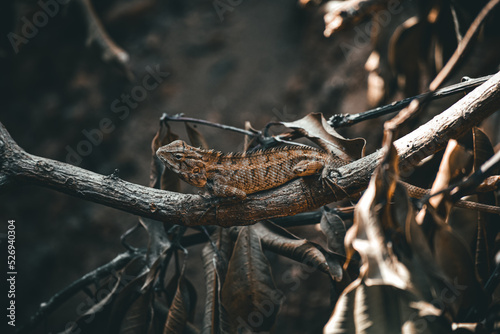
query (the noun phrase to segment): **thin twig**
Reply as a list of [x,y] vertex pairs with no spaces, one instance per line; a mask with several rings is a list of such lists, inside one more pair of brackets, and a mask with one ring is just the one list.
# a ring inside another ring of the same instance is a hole
[[108,61],[115,61],[122,66],[129,80],[133,80],[133,75],[128,65],[129,59],[130,59],[129,54],[115,43],[106,32],[94,9],[90,0],[78,0],[77,2],[80,6],[87,22],[88,32],[87,45],[90,45],[94,40],[101,49],[103,60]]
[[475,172],[471,175],[465,180],[456,186],[451,189],[456,189],[451,192],[452,200],[456,200],[464,196],[469,192],[477,187],[500,166],[500,151],[495,154],[488,160]]
[[31,318],[27,324],[18,331],[18,333],[27,333],[31,332],[51,313],[78,292],[88,285],[108,275],[113,272],[121,269],[134,258],[140,256],[144,256],[146,252],[125,252],[117,256],[112,260],[104,265],[86,274],[63,289],[55,294],[46,302],[41,304],[39,309]]
[[403,124],[417,113],[430,99],[434,91],[436,91],[450,75],[457,68],[464,56],[471,48],[473,39],[477,34],[482,24],[491,12],[494,7],[500,3],[500,0],[491,0],[481,11],[471,25],[463,39],[461,40],[452,56],[434,79],[429,86],[429,91],[421,95],[421,97],[413,100],[407,107],[400,112],[394,118],[389,121],[385,122],[384,127],[386,130],[395,131]]
[[430,91],[434,91],[442,85],[442,84],[458,66],[465,54],[469,51],[473,44],[472,42],[474,38],[479,32],[482,25],[485,20],[493,10],[500,2],[500,0],[490,0],[483,8],[472,23],[463,38],[458,45],[455,51],[446,64],[434,79],[429,86]]
[[159,121],[166,122],[170,121],[179,122],[184,122],[195,123],[218,128],[225,130],[231,131],[246,135],[253,137],[258,137],[261,133],[259,132],[257,133],[239,128],[227,125],[212,122],[204,120],[193,118],[188,117],[184,117],[184,114],[178,114],[171,116],[166,113],[163,113]]
[[[332,127],[337,128],[349,126],[371,119],[377,118],[400,110],[409,105],[412,100],[423,98],[425,94],[421,94],[416,96],[411,97],[391,103],[391,104],[375,108],[370,110],[355,114],[337,114],[332,116],[328,121],[328,122]],[[468,92],[491,78],[493,76],[491,75],[486,76],[474,79],[467,78],[466,81],[445,87],[436,91],[431,94],[431,99],[439,99],[463,92]]]

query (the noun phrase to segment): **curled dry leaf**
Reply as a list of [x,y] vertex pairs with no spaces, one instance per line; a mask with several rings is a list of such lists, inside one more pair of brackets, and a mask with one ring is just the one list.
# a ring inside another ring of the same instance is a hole
[[[410,226],[415,227],[413,210],[404,187],[398,183],[398,156],[392,142],[390,133],[386,133],[384,144],[384,157],[371,180],[368,188],[356,206],[353,227],[348,230],[345,241],[348,257],[356,250],[363,259],[359,277],[342,294],[328,323],[325,327],[324,333],[348,333],[355,332],[392,333],[442,333],[451,332],[450,324],[442,317],[443,311],[437,308],[431,303],[433,295],[428,292],[434,288],[432,279],[427,276],[424,266],[434,268],[432,258],[425,264],[412,255],[414,250],[403,232]],[[424,238],[422,232],[419,237]]]
[[[431,194],[437,193],[448,188],[448,186],[456,180],[463,176],[463,171],[468,161],[470,161],[471,156],[464,148],[460,146],[456,140],[450,140],[444,154],[437,174],[431,189]],[[452,204],[449,200],[445,200],[445,196],[450,194],[442,193],[429,198],[429,203],[434,209],[439,210],[443,217],[447,217],[452,208]]]
[[[468,247],[464,241],[453,230],[448,221],[451,204],[446,192],[430,198],[429,203],[423,207],[415,219],[425,232],[429,246],[434,260],[448,279],[457,287],[446,303],[455,321],[464,321],[469,310],[475,306],[487,307],[487,299],[478,281],[474,263]],[[432,187],[432,193],[447,189],[450,181],[457,172],[455,167],[460,164],[460,160],[463,155],[463,150],[456,141],[451,140],[445,152],[435,181]]]
[[185,277],[184,270],[184,265],[181,271],[176,270],[175,274],[170,280],[167,285],[164,289],[164,292],[166,297],[166,301],[168,305],[172,305],[174,303],[176,295],[179,293],[179,283],[182,279],[183,286],[181,287],[183,291],[182,292],[189,298],[190,312],[186,315],[188,316],[187,320],[192,322],[194,319],[194,315],[195,307],[197,300],[197,293],[195,288],[193,284]]
[[[282,300],[282,292],[277,289],[273,280],[270,265],[262,250],[260,239],[253,226],[245,226],[240,229],[228,267],[227,275],[222,290],[222,302],[226,310],[232,310],[228,313],[233,333],[240,333],[270,331],[275,321]],[[258,317],[258,322],[253,318]]]
[[332,251],[341,255],[345,255],[344,239],[346,232],[346,226],[343,220],[338,215],[331,211],[326,207],[324,207],[320,223],[321,230],[325,235],[327,239],[328,248]]
[[182,334],[187,326],[189,318],[193,316],[195,306],[196,298],[193,294],[194,288],[190,282],[185,278],[185,262],[179,275],[176,275],[177,281],[177,286],[175,294],[169,309],[163,332],[165,334],[175,333],[176,334]]
[[345,243],[348,259],[355,249],[360,255],[363,263],[360,270],[360,276],[367,285],[390,285],[403,290],[412,288],[409,269],[398,259],[398,249],[393,248],[399,243],[390,242],[401,234],[399,224],[392,215],[391,200],[395,190],[398,176],[397,171],[397,153],[392,143],[386,147],[386,157],[373,176],[367,189],[355,208],[353,226],[347,233]]
[[201,334],[207,334],[218,333],[223,334],[231,332],[231,328],[229,323],[227,314],[221,303],[221,292],[227,269],[226,259],[230,257],[230,252],[228,230],[217,226],[216,232],[212,234],[217,240],[218,247],[209,243],[203,248],[202,255],[205,275],[206,291],[207,296],[205,302],[205,307]]
[[211,243],[207,243],[203,248],[202,253],[202,257],[204,272],[206,290],[206,294],[203,320],[201,332],[203,334],[217,333],[218,317],[217,311],[218,307],[218,293],[217,280],[214,261],[215,261],[215,255],[214,248]]
[[345,161],[348,162],[359,159],[363,156],[366,142],[363,138],[349,139],[344,138],[339,134],[329,125],[324,117],[322,113],[311,113],[301,119],[291,122],[280,122],[282,125],[295,130],[315,143],[326,151],[331,153]]
[[148,233],[149,241],[148,240],[147,260],[148,266],[151,267],[156,260],[167,250],[171,248],[171,243],[168,237],[164,227],[163,223],[143,217],[139,217],[139,221]]
[[429,44],[424,39],[426,35],[425,29],[428,28],[424,19],[423,23],[418,14],[407,19],[395,29],[390,39],[388,47],[388,60],[394,72],[398,73],[397,80],[398,86],[403,92],[405,97],[417,95],[420,91],[421,60],[424,58],[427,51],[425,46]]
[[113,290],[111,295],[114,294],[114,298],[112,301],[105,298],[100,302],[109,303],[112,307],[109,317],[108,324],[108,333],[117,333],[124,330],[128,327],[140,330],[143,324],[148,323],[151,318],[150,309],[146,308],[137,314],[138,318],[136,322],[133,320],[134,315],[129,309],[136,308],[138,304],[144,303],[151,298],[151,290],[147,290],[141,291],[141,287],[144,283],[146,277],[146,273],[141,273],[144,269],[144,262],[140,261],[133,261],[118,273],[119,281],[117,288]]
[[131,303],[122,320],[119,333],[122,334],[139,334],[146,333],[151,326],[154,313],[151,307],[152,302],[153,298],[153,293],[152,289],[148,289],[148,290],[141,294]]
[[365,281],[355,281],[356,284],[347,288],[338,301],[332,316],[326,325],[323,332],[325,334],[356,333],[402,333],[406,334],[429,333],[451,333],[450,325],[439,318],[441,311],[431,304],[420,300],[410,292],[386,285],[367,286]]
[[276,224],[269,222],[262,222],[254,225],[254,231],[258,234],[265,249],[290,258],[318,269],[330,275],[332,281],[341,281],[343,277],[343,273],[341,263],[343,257],[328,251],[316,243],[303,239],[299,238]]

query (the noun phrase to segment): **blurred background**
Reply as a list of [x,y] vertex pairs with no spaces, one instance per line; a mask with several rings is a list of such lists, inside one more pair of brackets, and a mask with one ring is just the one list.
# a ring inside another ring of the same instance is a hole
[[[271,1],[125,0],[79,1],[3,1],[0,5],[0,120],[21,147],[32,154],[74,164],[94,172],[107,175],[118,169],[120,178],[147,186],[150,172],[151,141],[157,130],[161,113],[183,113],[187,116],[243,128],[246,120],[259,130],[271,121],[293,121],[311,112],[323,112],[327,118],[336,113],[355,113],[424,91],[430,81],[454,50],[457,43],[486,1],[393,1],[393,9],[326,37],[325,25],[337,2],[279,0]],[[7,219],[16,219],[17,280],[16,295],[18,324],[22,324],[53,294],[91,270],[107,262],[123,250],[119,236],[137,223],[137,217],[44,188],[26,185],[0,190],[1,215],[0,232],[5,233]],[[320,333],[332,310],[329,299],[323,295],[329,281],[320,273],[305,274],[304,267],[283,259],[269,258],[275,270],[294,268],[294,275],[304,278],[298,290],[285,282],[275,282],[285,291],[287,299],[278,317],[276,332]],[[491,17],[471,55],[448,83],[457,83],[464,74],[473,77],[494,73],[498,68],[500,48],[498,22]],[[384,117],[338,131],[348,138],[365,137],[368,154],[380,147]],[[242,149],[243,136],[219,129],[197,126],[211,147],[227,152]],[[77,300],[71,300],[47,321],[47,331],[61,331],[67,321],[76,317]],[[200,287],[204,286],[199,247],[192,247],[187,276]],[[434,103],[411,126],[417,126],[454,102],[459,96]],[[485,128],[494,144],[500,141],[497,116],[490,118]],[[294,232],[311,240],[317,237],[318,231],[311,226]],[[183,139],[187,138],[183,124],[175,124],[173,130]],[[103,32],[110,37],[102,43]]]

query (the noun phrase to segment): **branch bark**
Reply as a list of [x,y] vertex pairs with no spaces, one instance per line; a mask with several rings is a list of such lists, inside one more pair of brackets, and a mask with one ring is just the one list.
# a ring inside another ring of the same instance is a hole
[[[232,202],[188,194],[183,194],[155,189],[131,183],[120,179],[114,175],[105,176],[64,163],[32,155],[24,151],[15,142],[0,122],[0,187],[9,182],[35,184],[141,216],[186,226],[205,225],[233,226],[251,224],[260,220],[287,216],[316,209],[326,204],[357,193],[365,188],[381,156],[378,151],[337,170],[342,177],[331,178],[337,186],[333,190],[323,187],[321,180],[315,177],[297,179],[281,187],[250,195],[243,201]],[[395,142],[400,158],[400,165],[403,171],[408,171],[425,157],[445,147],[449,139],[456,138],[464,134],[494,112],[500,108],[500,72],[482,85],[478,87],[448,109],[414,131]]]

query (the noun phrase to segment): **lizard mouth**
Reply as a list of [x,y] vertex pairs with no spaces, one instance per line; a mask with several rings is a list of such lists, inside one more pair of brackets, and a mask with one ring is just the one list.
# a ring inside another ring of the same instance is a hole
[[161,150],[161,148],[156,151],[156,156],[161,160],[159,161],[165,162],[167,161],[163,155],[162,153],[164,153]]

